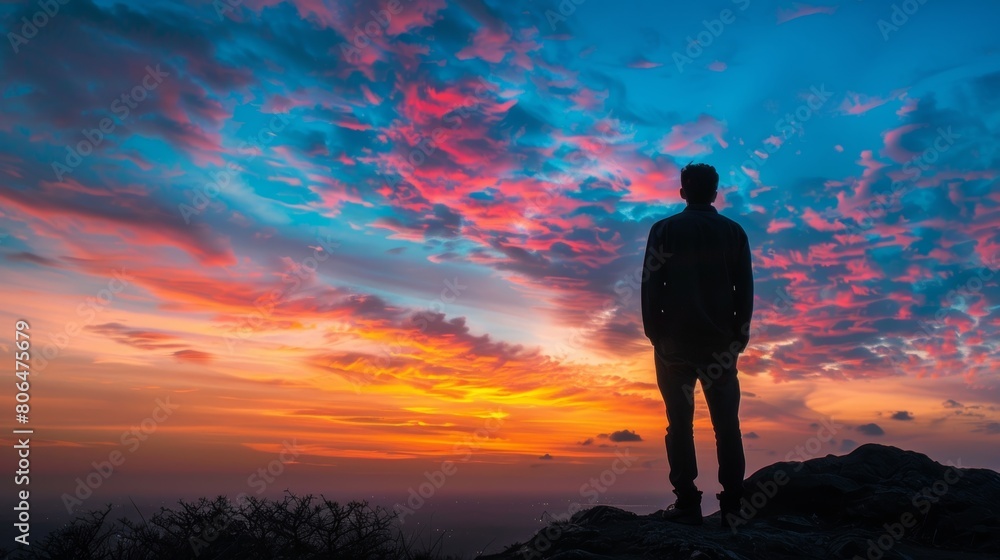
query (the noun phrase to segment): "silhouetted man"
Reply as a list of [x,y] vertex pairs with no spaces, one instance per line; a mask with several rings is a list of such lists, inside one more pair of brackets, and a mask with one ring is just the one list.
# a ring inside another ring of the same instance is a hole
[[736,361],[748,344],[753,303],[753,281],[748,236],[737,222],[719,214],[714,206],[719,178],[713,166],[695,163],[682,169],[680,196],[688,202],[685,210],[656,222],[651,228],[645,252],[641,299],[644,330],[653,345],[658,386],[665,401],[668,424],[665,442],[670,471],[669,476],[677,500],[663,513],[667,520],[694,525],[702,524],[701,494],[696,486],[697,468],[693,435],[694,391],[697,378],[701,380],[716,438],[720,482],[724,491],[719,495],[724,529],[729,527],[727,517],[740,511],[745,463],[738,413],[740,398]]

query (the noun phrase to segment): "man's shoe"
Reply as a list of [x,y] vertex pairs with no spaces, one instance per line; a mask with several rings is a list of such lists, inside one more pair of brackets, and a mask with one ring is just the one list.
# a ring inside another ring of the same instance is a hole
[[695,495],[678,497],[674,504],[669,505],[662,515],[665,520],[677,523],[689,525],[703,525],[703,520],[701,506],[701,497],[702,493],[699,490]]
[[741,515],[742,495],[724,491],[716,495],[720,503],[720,522],[722,530],[728,530],[735,531],[736,527],[745,524],[746,520]]

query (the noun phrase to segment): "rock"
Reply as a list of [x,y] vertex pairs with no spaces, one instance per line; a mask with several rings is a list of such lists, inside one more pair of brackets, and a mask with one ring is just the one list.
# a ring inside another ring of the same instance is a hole
[[866,444],[843,456],[832,455],[803,462],[780,462],[755,472],[744,483],[747,500],[734,532],[721,530],[718,511],[707,518],[704,526],[694,527],[664,522],[658,512],[644,516],[609,506],[598,506],[575,513],[568,522],[551,524],[526,542],[499,554],[480,557],[484,560],[585,560],[667,558],[702,560],[735,560],[801,558],[840,558],[874,560],[967,558],[975,560],[1000,558],[1000,474],[991,470],[942,465],[919,453],[884,445]]

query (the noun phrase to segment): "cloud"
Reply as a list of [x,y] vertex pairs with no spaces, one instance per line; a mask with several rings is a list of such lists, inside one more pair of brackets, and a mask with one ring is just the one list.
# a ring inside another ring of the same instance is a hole
[[60,266],[60,263],[52,259],[43,257],[29,252],[18,252],[4,255],[7,260],[15,262],[26,262],[49,267],[56,267]]
[[710,136],[723,148],[727,148],[728,144],[724,138],[727,128],[725,123],[708,114],[700,114],[694,122],[675,124],[667,135],[662,139],[661,149],[666,153],[676,156],[697,156],[712,152],[710,145],[701,143],[703,139]]
[[863,94],[852,92],[847,92],[845,98],[838,109],[842,114],[849,115],[860,115],[885,104],[891,100],[890,98],[882,99],[875,97],[870,97]]
[[755,432],[750,432],[743,435],[744,440],[745,439],[759,439],[760,436]]
[[132,328],[120,323],[105,323],[85,327],[88,331],[103,335],[119,343],[144,350],[167,349],[182,347],[178,336],[157,330]]
[[637,69],[648,69],[657,68],[663,65],[661,62],[652,61],[642,56],[638,56],[629,60],[626,64],[627,67]]
[[908,421],[913,420],[914,416],[910,412],[906,411],[898,411],[891,415],[891,419],[895,420]]
[[961,403],[951,399],[948,399],[942,403],[942,406],[946,408],[964,408],[964,405]]
[[856,441],[849,439],[842,439],[840,446],[840,450],[846,452],[853,450],[858,445]]
[[594,439],[592,438],[588,438],[580,442],[578,442],[579,445],[586,446],[592,445],[594,443]]
[[879,436],[884,435],[884,431],[881,427],[874,423],[870,423],[861,425],[856,428],[859,432],[866,435],[875,436]]
[[548,453],[547,453],[537,458],[544,460],[553,460],[553,457]]
[[779,9],[777,13],[777,22],[779,25],[798,18],[816,14],[834,14],[839,6],[816,6],[798,3],[794,3],[792,9]]
[[627,430],[622,430],[613,432],[609,435],[609,439],[613,442],[636,442],[643,441],[641,437],[633,431]]
[[174,357],[179,360],[185,362],[197,363],[201,364],[210,362],[214,360],[214,356],[212,354],[195,350],[188,349],[179,351],[173,353]]

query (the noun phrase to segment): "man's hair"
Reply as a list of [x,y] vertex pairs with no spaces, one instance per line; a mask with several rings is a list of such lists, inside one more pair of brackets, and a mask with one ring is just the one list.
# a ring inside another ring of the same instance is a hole
[[680,175],[681,185],[685,190],[687,203],[710,203],[718,188],[719,176],[715,168],[710,165],[702,163],[690,163],[682,169]]

